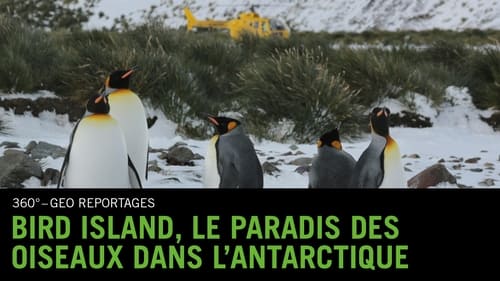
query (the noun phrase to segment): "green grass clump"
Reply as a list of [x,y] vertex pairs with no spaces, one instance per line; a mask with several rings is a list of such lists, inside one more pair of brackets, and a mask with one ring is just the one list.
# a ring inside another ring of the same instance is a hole
[[[349,86],[344,80],[342,76],[333,74],[328,70],[326,58],[320,53],[308,50],[299,50],[294,48],[257,62],[239,74],[240,81],[236,90],[241,97],[241,111],[245,111],[247,125],[249,132],[257,136],[278,141],[293,140],[300,142],[312,142],[321,134],[343,122],[343,130],[347,134],[355,132],[361,112],[357,97],[357,91]],[[282,128],[281,123],[293,123],[286,131],[275,130]]]

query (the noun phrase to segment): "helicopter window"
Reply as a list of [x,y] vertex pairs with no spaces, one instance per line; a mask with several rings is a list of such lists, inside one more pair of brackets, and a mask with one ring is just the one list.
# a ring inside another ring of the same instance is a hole
[[288,28],[284,22],[278,19],[274,18],[272,19],[270,19],[271,29],[274,30],[287,30]]
[[263,22],[262,25],[262,31],[264,32],[268,32],[269,30],[268,24],[265,22]]
[[254,28],[257,29],[258,29],[259,23],[258,22],[254,22],[253,25]]

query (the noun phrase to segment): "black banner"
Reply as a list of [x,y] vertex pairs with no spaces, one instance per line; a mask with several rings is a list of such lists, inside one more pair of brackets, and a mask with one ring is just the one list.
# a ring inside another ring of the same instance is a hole
[[107,273],[117,276],[159,274],[184,276],[199,275],[207,278],[213,275],[311,276],[394,277],[430,276],[436,273],[452,274],[468,272],[481,276],[496,270],[500,251],[499,206],[500,190],[493,189],[365,190],[317,190],[295,189],[233,190],[209,189],[74,190],[33,189],[5,190],[1,191],[1,216],[0,271],[19,276],[28,274],[45,275],[89,275],[102,276]]

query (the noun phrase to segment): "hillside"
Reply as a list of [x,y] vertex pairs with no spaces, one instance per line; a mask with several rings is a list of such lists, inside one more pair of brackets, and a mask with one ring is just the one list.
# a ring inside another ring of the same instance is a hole
[[293,30],[306,31],[325,31],[329,32],[344,31],[351,31],[358,32],[375,29],[392,31],[401,30],[415,30],[419,31],[433,29],[461,30],[468,29],[497,29],[500,25],[500,3],[495,0],[446,1],[438,0],[332,0],[328,1],[320,0],[278,0],[260,1],[230,0],[215,1],[177,0],[156,0],[130,1],[125,5],[120,0],[102,0],[96,11],[101,11],[109,17],[104,19],[93,18],[87,28],[96,28],[112,25],[114,18],[118,18],[122,15],[136,23],[149,11],[151,6],[156,6],[151,15],[165,17],[165,24],[173,28],[177,28],[185,24],[184,14],[181,9],[185,6],[189,6],[197,17],[201,18],[228,19],[236,16],[239,12],[249,10],[253,4],[258,13],[267,17],[279,17],[285,20]]

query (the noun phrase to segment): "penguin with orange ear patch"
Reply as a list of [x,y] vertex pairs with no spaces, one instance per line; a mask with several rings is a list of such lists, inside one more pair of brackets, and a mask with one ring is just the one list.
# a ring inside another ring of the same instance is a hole
[[350,154],[343,150],[339,135],[339,130],[336,128],[321,136],[317,143],[318,149],[317,155],[313,158],[311,168],[309,172],[309,188],[348,188],[349,186],[356,161]]
[[240,121],[232,118],[221,116],[208,116],[209,122],[215,126],[216,134],[212,138],[209,145],[207,156],[205,160],[205,174],[204,183],[205,187],[232,188],[263,188],[263,171],[252,142],[245,132]]
[[395,140],[389,135],[389,120],[390,112],[388,108],[384,107],[375,107],[370,114],[370,124],[372,139],[368,147],[363,152],[358,160],[354,169],[351,185],[358,188],[398,188],[407,187],[406,181],[404,180],[403,169],[399,147]]
[[133,164],[136,168],[139,175],[139,182],[135,175],[135,171],[130,170],[130,178],[135,186],[141,186],[148,178],[149,139],[149,134],[146,113],[142,102],[138,95],[130,89],[130,79],[135,71],[135,67],[130,69],[120,70],[113,71],[106,79],[105,84],[105,94],[108,96],[110,105],[110,115],[117,120],[123,132],[125,139],[128,153]]

